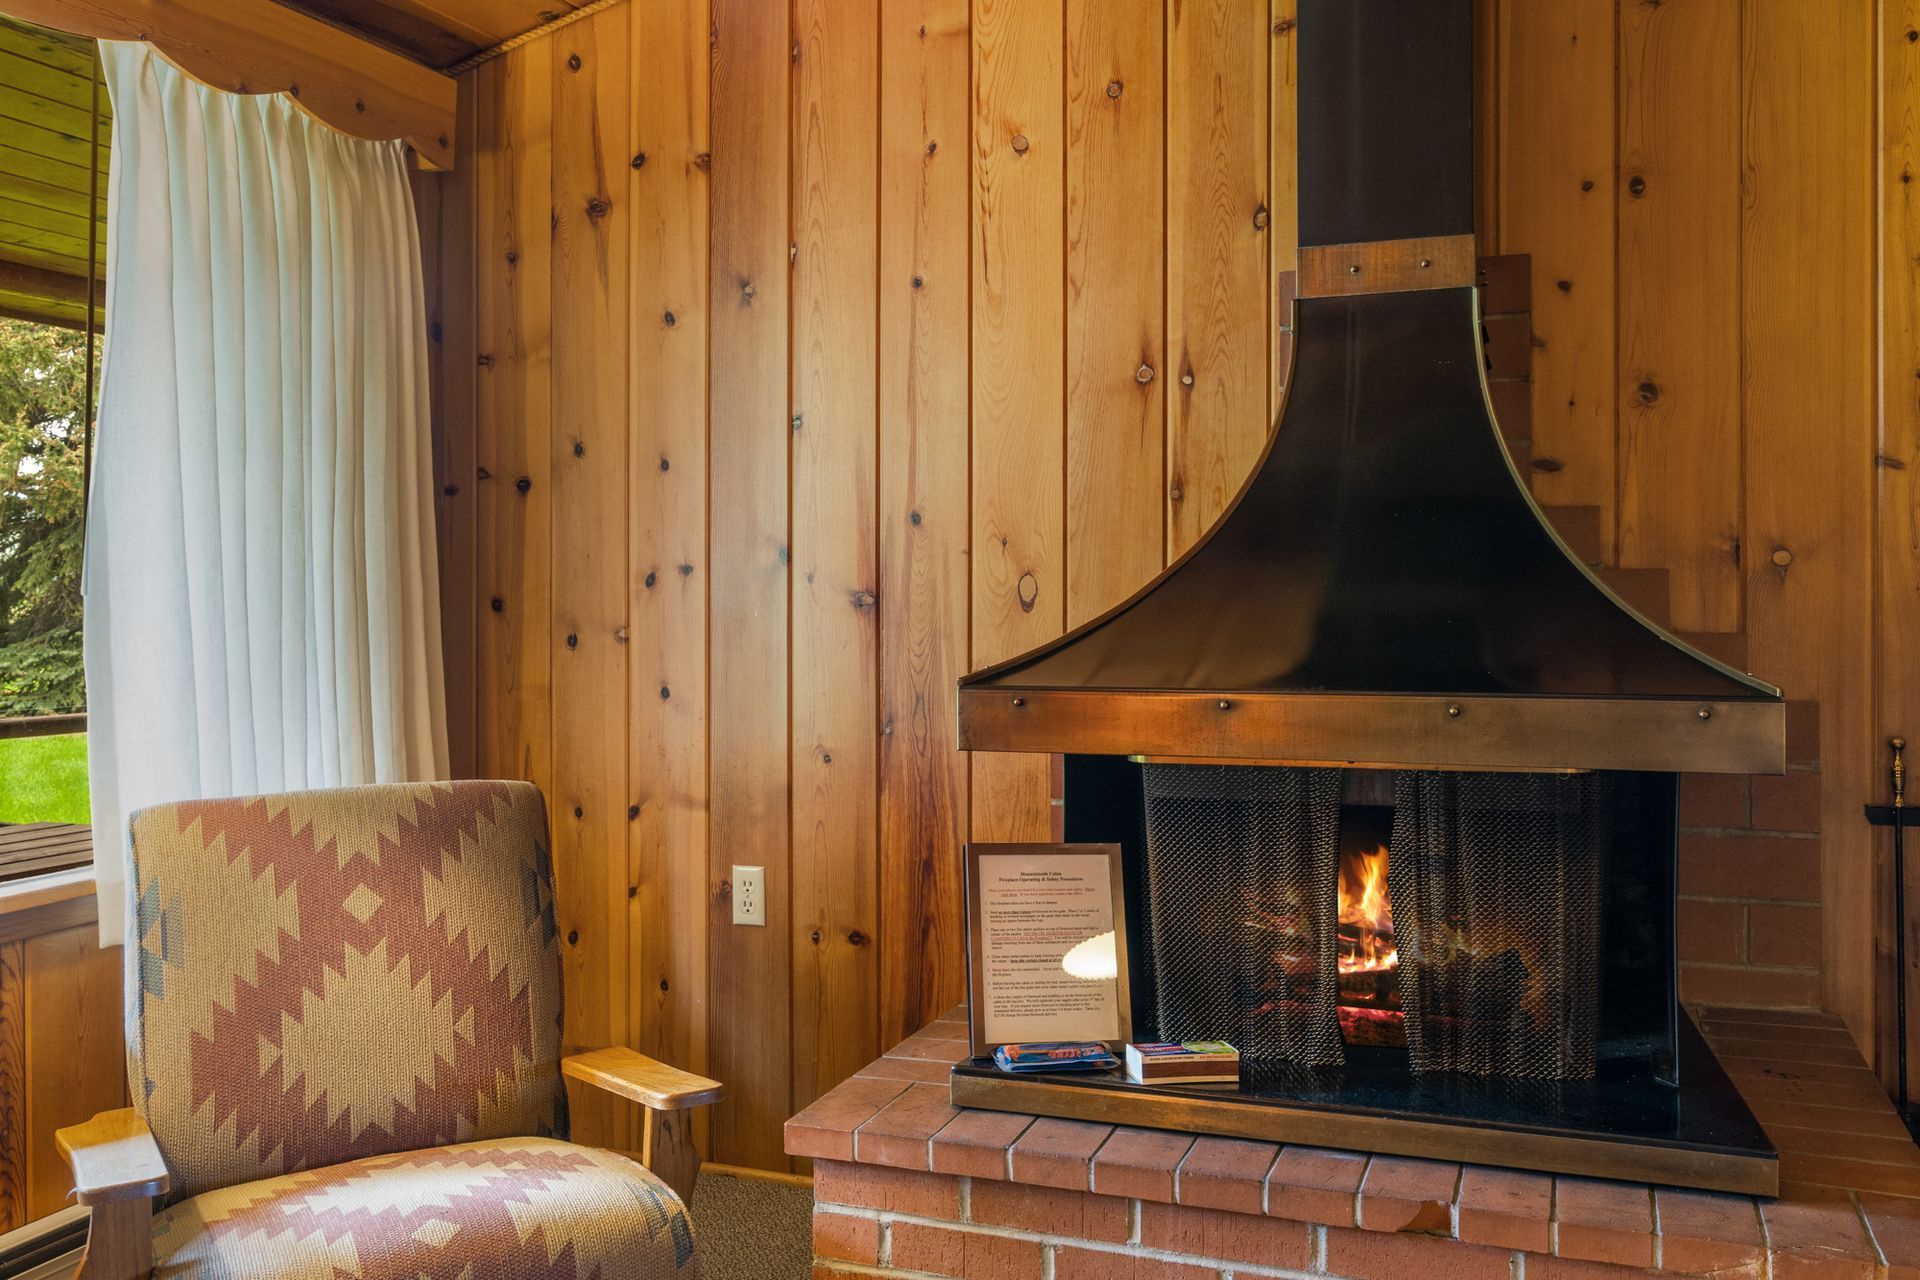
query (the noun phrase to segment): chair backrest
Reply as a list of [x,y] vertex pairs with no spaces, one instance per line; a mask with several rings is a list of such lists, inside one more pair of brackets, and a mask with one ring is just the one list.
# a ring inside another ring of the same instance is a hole
[[565,1097],[560,1078],[561,982],[545,811],[539,790],[522,782],[460,782],[379,786],[161,805],[133,815],[127,1002],[130,1088],[170,1167],[175,1197],[365,1156],[494,1137],[566,1135]]

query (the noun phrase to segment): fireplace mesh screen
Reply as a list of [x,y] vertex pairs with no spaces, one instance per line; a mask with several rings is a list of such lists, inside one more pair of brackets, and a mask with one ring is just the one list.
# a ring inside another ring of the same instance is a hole
[[1599,991],[1598,955],[1608,786],[1603,775],[1553,775],[1404,773],[1398,777],[1389,876],[1399,950],[1399,984],[1413,1069],[1543,1080],[1582,1079],[1594,1074]]
[[[1398,963],[1394,976],[1412,1069],[1544,1082],[1588,1079],[1594,1074],[1599,1003],[1602,883],[1613,788],[1608,776],[1406,772],[1396,775],[1387,883]],[[1339,769],[1145,764],[1147,951],[1157,1035],[1170,1040],[1225,1039],[1237,1045],[1248,1071],[1336,1066],[1347,1060],[1341,1028],[1338,930],[1344,778]]]
[[1167,1040],[1226,1039],[1237,1046],[1246,1065],[1338,1065],[1345,1057],[1337,1014],[1336,930],[1341,780],[1340,770],[1148,764],[1144,768],[1150,949],[1158,1035]]

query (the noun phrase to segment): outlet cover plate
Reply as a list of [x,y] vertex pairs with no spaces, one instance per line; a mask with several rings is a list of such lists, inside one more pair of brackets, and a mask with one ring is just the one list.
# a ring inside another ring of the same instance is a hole
[[732,907],[734,924],[764,927],[766,923],[765,904],[765,875],[763,866],[734,865],[732,869]]

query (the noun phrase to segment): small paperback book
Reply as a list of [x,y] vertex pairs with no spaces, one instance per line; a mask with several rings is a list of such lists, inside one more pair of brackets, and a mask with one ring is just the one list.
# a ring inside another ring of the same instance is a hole
[[1239,1053],[1233,1046],[1222,1041],[1195,1041],[1197,1042],[1129,1044],[1125,1047],[1126,1074],[1134,1082],[1237,1083],[1239,1076]]
[[1000,1045],[994,1052],[994,1061],[1001,1070],[1016,1073],[1066,1071],[1086,1071],[1110,1069],[1120,1064],[1102,1041],[1087,1042],[1048,1042]]

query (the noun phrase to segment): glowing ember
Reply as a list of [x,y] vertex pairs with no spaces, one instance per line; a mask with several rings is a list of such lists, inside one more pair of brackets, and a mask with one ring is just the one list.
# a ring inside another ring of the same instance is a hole
[[1387,881],[1389,850],[1384,844],[1368,850],[1350,852],[1341,862],[1338,890],[1338,967],[1341,974],[1386,971],[1397,967],[1397,953]]

